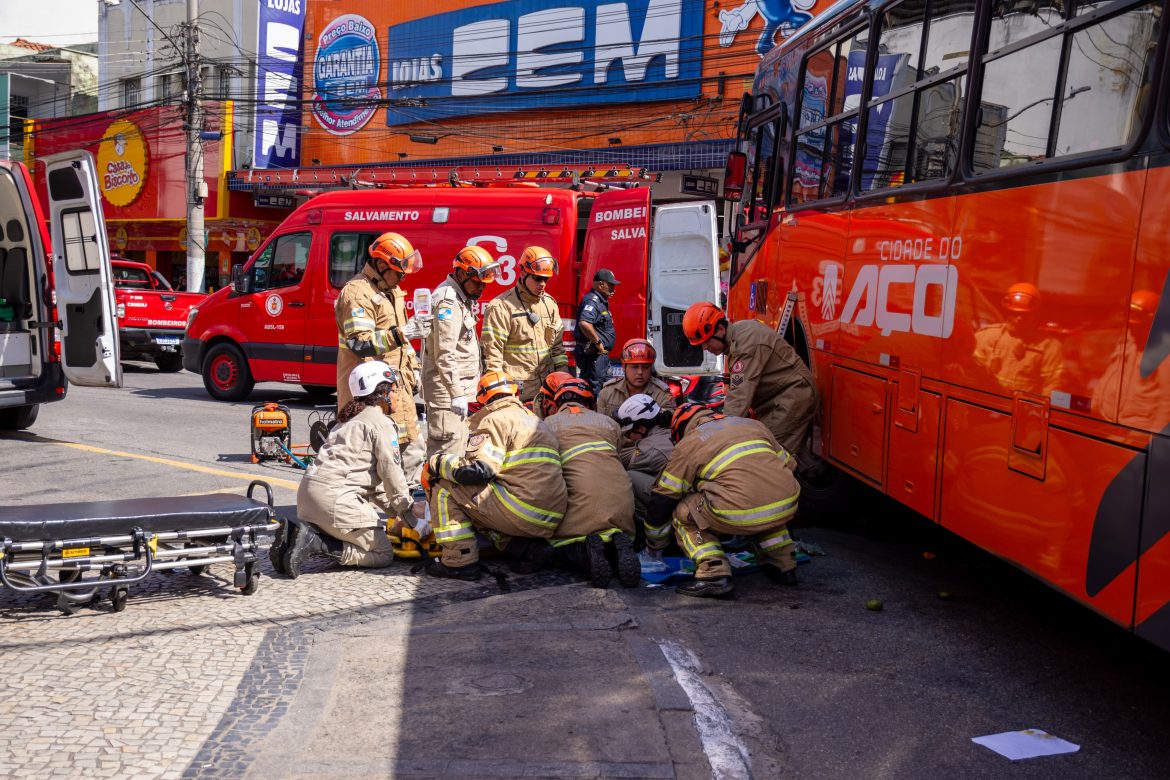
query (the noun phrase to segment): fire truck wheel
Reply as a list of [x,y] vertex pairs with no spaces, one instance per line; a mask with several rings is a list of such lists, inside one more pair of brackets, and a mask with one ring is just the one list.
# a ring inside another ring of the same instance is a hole
[[160,372],[169,373],[173,373],[181,371],[183,367],[181,352],[160,352],[155,356],[154,361]]
[[201,371],[205,387],[210,395],[217,400],[226,401],[237,401],[245,399],[251,392],[255,385],[245,356],[235,344],[224,342],[215,345],[208,351],[204,358]]
[[40,405],[34,404],[27,406],[22,406],[0,409],[0,430],[14,431],[27,429],[37,420]]
[[331,386],[315,385],[303,384],[302,388],[310,397],[316,400],[325,400],[335,395],[336,389]]

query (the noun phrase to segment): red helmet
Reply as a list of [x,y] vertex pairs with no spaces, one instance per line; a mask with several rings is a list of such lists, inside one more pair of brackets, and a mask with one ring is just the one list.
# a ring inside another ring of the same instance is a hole
[[553,393],[552,400],[554,407],[558,408],[563,404],[575,400],[590,407],[594,405],[595,398],[589,383],[585,380],[579,378],[572,377],[562,381]]
[[496,274],[500,267],[500,263],[494,260],[485,248],[477,245],[471,245],[463,248],[456,255],[453,263],[453,267],[469,273],[485,283],[495,282]]
[[650,341],[639,338],[635,338],[627,341],[624,345],[621,352],[621,362],[624,364],[654,364],[656,357],[656,352]]
[[706,416],[721,417],[702,404],[694,403],[686,403],[676,408],[671,421],[671,440],[676,444],[682,439],[691,420],[698,415]]
[[1025,313],[1033,311],[1039,303],[1040,294],[1038,289],[1035,285],[1028,283],[1018,283],[1009,287],[1003,298],[1003,305],[1008,310],[1021,313]]
[[530,246],[524,250],[519,260],[519,270],[522,275],[532,275],[550,280],[558,271],[559,267],[557,261],[547,249],[539,246]]
[[476,401],[480,404],[485,406],[504,395],[516,396],[519,390],[517,383],[504,371],[493,370],[484,373],[478,383],[476,395]]
[[564,371],[557,371],[549,374],[544,379],[535,399],[535,403],[539,404],[543,416],[548,417],[555,413],[556,409],[554,398],[560,387],[567,381],[575,380],[572,374]]
[[1150,316],[1156,312],[1158,307],[1158,294],[1149,290],[1139,290],[1134,292],[1131,298],[1130,305],[1131,314]]
[[404,236],[394,232],[386,232],[378,237],[370,246],[368,251],[372,261],[381,261],[390,268],[402,274],[408,274],[416,272],[423,267],[421,255]]
[[707,341],[713,334],[719,323],[726,321],[726,317],[722,309],[710,302],[703,301],[692,304],[685,312],[682,323],[683,331],[690,344],[698,346]]

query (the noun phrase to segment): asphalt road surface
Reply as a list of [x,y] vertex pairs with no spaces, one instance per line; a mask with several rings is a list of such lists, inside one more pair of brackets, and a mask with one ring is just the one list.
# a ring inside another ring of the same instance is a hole
[[[730,601],[689,600],[666,588],[596,590],[558,572],[512,579],[506,592],[491,583],[446,583],[413,576],[406,562],[375,572],[344,570],[319,560],[296,582],[268,570],[256,596],[239,596],[225,567],[200,578],[179,572],[132,591],[129,610],[114,614],[102,603],[67,618],[54,611],[52,599],[0,593],[0,748],[9,771],[35,776],[181,777],[506,777],[1161,778],[1170,766],[1170,664],[1166,655],[1026,576],[870,493],[858,490],[843,521],[802,516],[795,533],[824,552],[801,567],[798,589],[777,588],[755,573],[739,577]],[[300,471],[286,464],[249,462],[248,420],[251,403],[287,399],[294,412],[294,441],[305,442],[314,402],[294,386],[260,384],[248,403],[215,403],[192,373],[160,374],[149,364],[129,363],[123,390],[71,388],[66,401],[45,406],[31,432],[0,436],[0,502],[7,505],[122,497],[241,492],[254,477],[273,484],[280,513],[292,513]],[[1080,746],[1077,753],[1012,762],[972,742],[972,737],[1036,727]]]

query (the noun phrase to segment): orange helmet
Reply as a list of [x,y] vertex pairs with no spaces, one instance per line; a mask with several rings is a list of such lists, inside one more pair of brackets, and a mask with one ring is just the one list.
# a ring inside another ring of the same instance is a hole
[[706,406],[698,403],[689,402],[681,405],[675,410],[671,420],[671,440],[676,444],[682,439],[690,422],[698,415],[723,417],[713,412]]
[[495,282],[496,274],[500,267],[500,263],[494,260],[485,248],[477,245],[469,245],[460,250],[456,255],[453,263],[453,267],[467,272],[485,283]]
[[559,268],[557,261],[547,249],[539,246],[530,246],[524,250],[519,260],[519,270],[522,275],[532,275],[543,278],[550,279],[558,272]]
[[516,396],[519,390],[517,383],[504,371],[493,370],[484,373],[478,383],[475,401],[484,406],[505,395]]
[[718,324],[726,320],[723,310],[711,302],[703,301],[692,304],[684,314],[682,325],[684,334],[690,343],[695,346],[699,346],[712,336]]
[[621,362],[624,364],[654,364],[656,357],[656,352],[650,341],[640,338],[635,338],[627,341],[623,346],[621,353]]
[[1035,285],[1028,283],[1018,283],[1009,287],[1003,298],[1003,306],[1010,311],[1025,313],[1033,311],[1039,303],[1040,292]]
[[554,398],[562,383],[576,379],[573,375],[564,371],[556,371],[547,375],[544,380],[535,400],[540,406],[542,414],[547,417],[555,413],[556,409]]
[[1131,315],[1140,315],[1151,316],[1157,311],[1158,305],[1158,295],[1152,291],[1146,290],[1138,290],[1133,293],[1129,306],[1130,306]]
[[590,407],[594,406],[595,398],[589,383],[585,380],[578,378],[572,377],[561,382],[554,392],[552,399],[555,408],[567,402],[575,400]]
[[423,264],[420,252],[414,249],[410,242],[400,234],[392,232],[386,232],[379,236],[369,247],[369,253],[371,261],[381,261],[390,268],[402,274],[409,274],[421,270]]

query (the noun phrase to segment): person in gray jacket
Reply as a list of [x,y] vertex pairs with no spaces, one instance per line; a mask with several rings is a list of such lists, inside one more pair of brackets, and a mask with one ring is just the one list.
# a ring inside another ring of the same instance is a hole
[[297,491],[297,520],[292,521],[282,561],[286,574],[296,579],[304,561],[315,555],[327,555],[344,566],[385,567],[395,558],[386,530],[386,521],[377,513],[379,508],[392,517],[400,516],[413,502],[403,469],[396,425],[391,416],[400,379],[397,371],[381,361],[370,361],[356,365],[348,379],[353,399],[338,413],[338,422],[306,472]]

